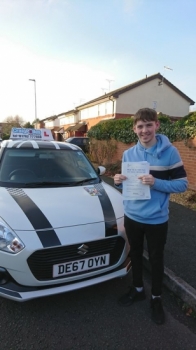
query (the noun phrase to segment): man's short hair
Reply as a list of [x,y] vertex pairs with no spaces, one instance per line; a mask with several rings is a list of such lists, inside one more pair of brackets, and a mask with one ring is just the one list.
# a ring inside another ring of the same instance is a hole
[[154,109],[146,108],[141,108],[143,109],[139,109],[133,117],[133,124],[136,125],[138,121],[156,121],[154,122],[158,121],[158,118],[157,113]]

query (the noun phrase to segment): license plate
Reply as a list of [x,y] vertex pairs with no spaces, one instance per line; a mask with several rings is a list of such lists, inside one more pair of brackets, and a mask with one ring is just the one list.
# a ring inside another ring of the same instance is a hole
[[110,254],[104,254],[106,255],[101,255],[94,257],[87,258],[69,262],[58,264],[53,265],[53,278],[71,274],[98,268],[101,267],[108,266],[109,262]]

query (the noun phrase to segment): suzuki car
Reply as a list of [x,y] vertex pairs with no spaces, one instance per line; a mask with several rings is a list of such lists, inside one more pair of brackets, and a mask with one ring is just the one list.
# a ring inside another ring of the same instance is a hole
[[104,167],[100,167],[96,170],[80,148],[73,144],[54,141],[50,130],[42,129],[33,129],[13,128],[10,139],[2,142],[0,152],[0,296],[19,301],[25,301],[31,299],[70,291],[88,286],[126,275],[131,267],[129,256],[129,247],[124,228],[123,208],[121,194],[115,189],[102,181],[100,175],[104,173]]

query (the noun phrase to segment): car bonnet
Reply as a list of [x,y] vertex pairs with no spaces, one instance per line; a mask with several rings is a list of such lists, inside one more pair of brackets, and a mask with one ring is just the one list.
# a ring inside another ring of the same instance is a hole
[[54,229],[58,228],[90,224],[100,222],[110,222],[114,223],[117,219],[123,216],[123,207],[121,194],[110,186],[104,183],[99,184],[73,187],[43,188],[35,188],[31,189],[27,188],[0,188],[0,208],[1,218],[13,229],[17,231],[32,230],[42,230],[52,228]]

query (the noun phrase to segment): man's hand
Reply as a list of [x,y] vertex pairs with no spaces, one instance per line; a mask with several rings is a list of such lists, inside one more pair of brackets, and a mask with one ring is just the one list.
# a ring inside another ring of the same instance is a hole
[[140,179],[142,183],[143,184],[147,185],[152,186],[154,185],[155,179],[151,174],[149,174],[147,175],[139,176],[138,179]]
[[127,177],[121,174],[116,174],[114,177],[114,181],[115,185],[119,185],[120,184],[125,180],[127,179]]

